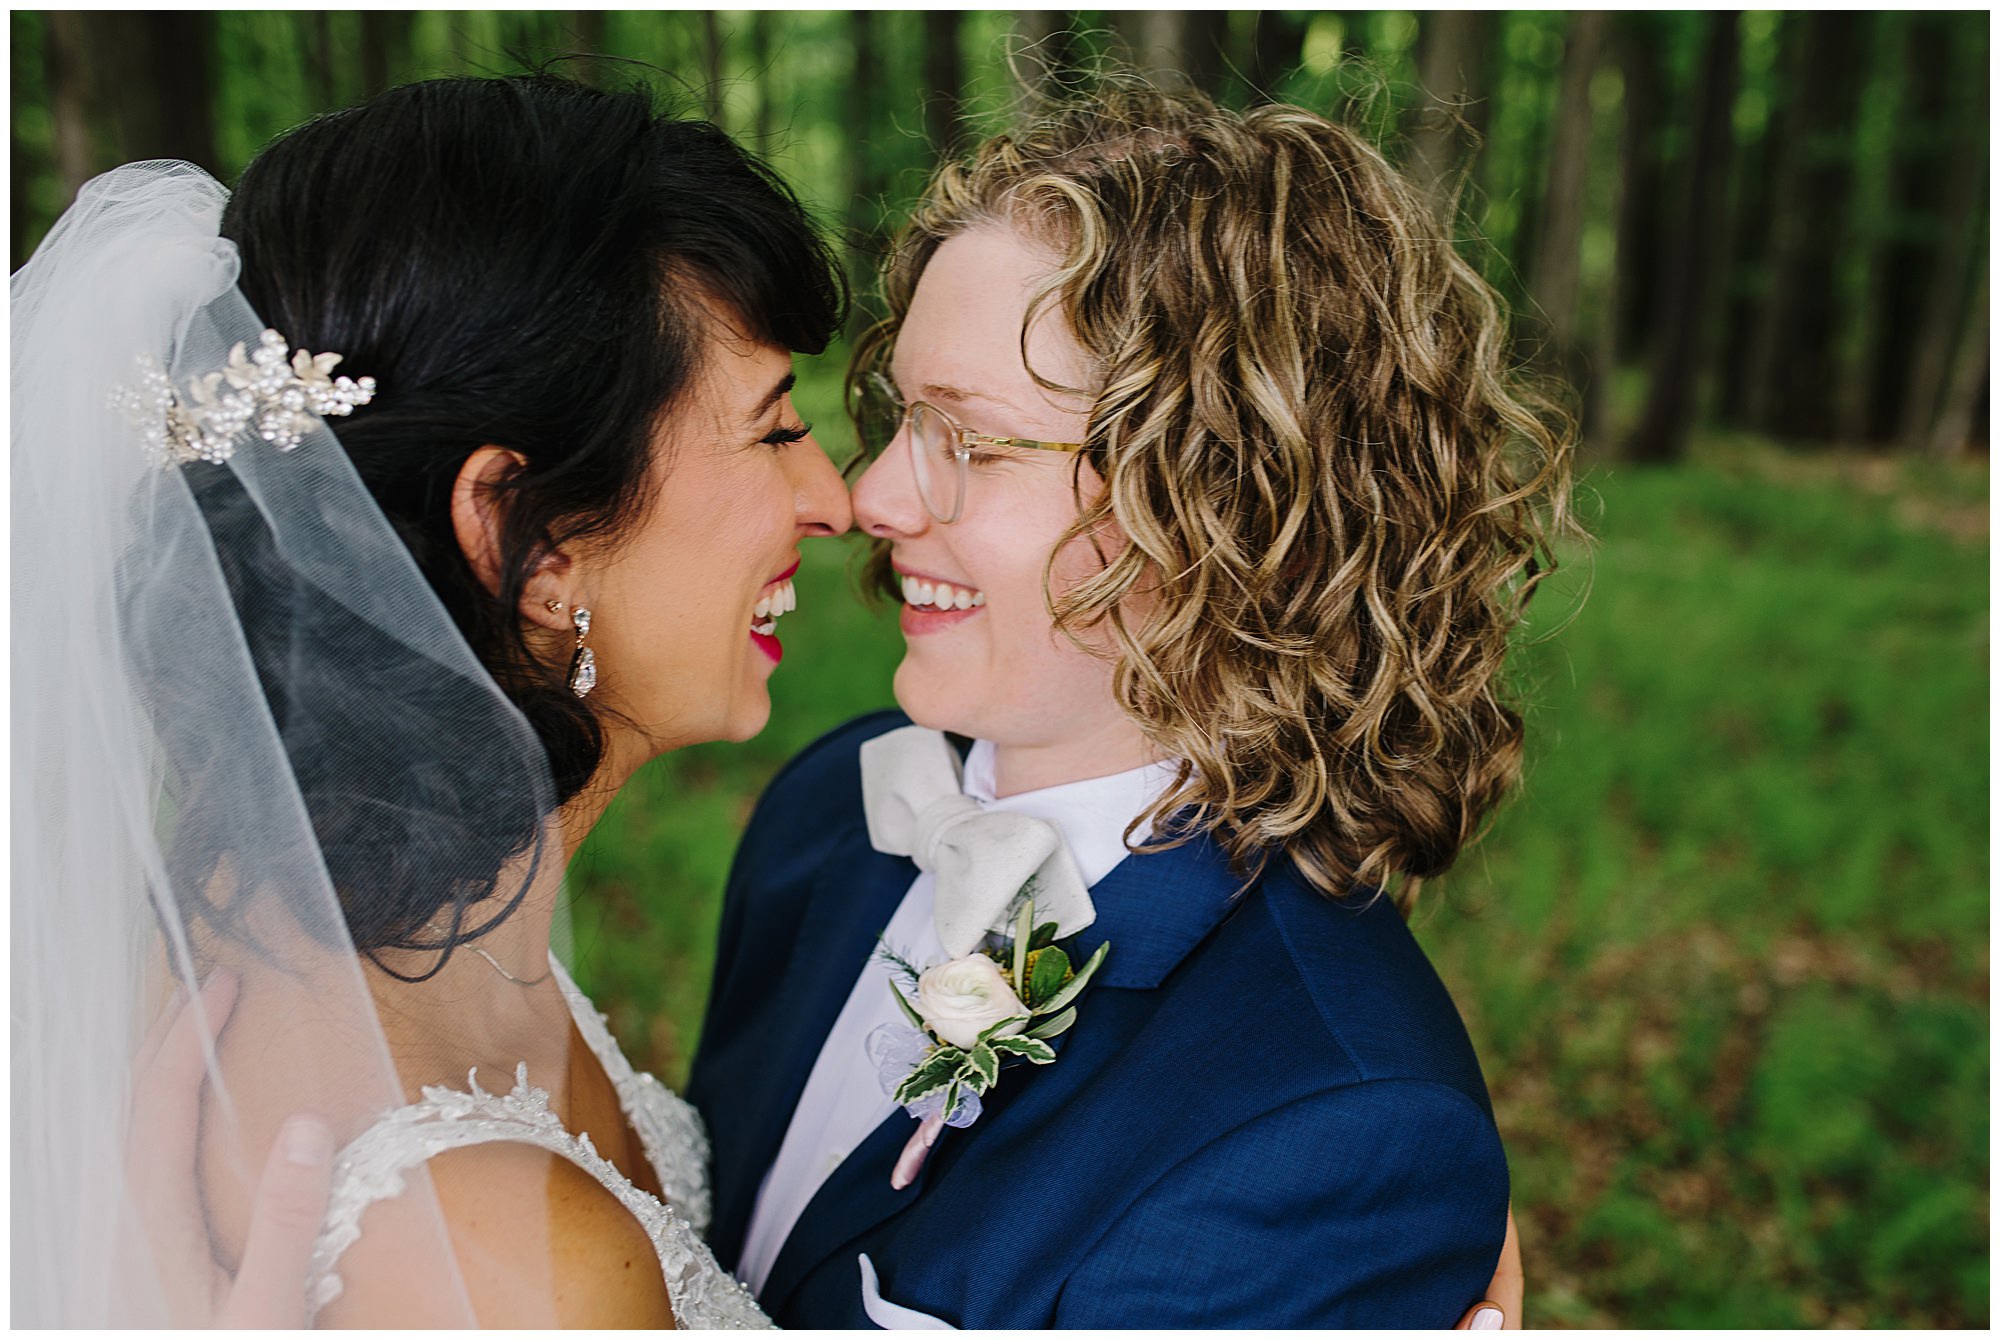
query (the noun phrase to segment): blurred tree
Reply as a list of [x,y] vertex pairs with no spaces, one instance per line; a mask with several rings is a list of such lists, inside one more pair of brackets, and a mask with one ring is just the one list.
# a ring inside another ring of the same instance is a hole
[[1728,260],[1721,316],[1723,331],[1717,347],[1717,416],[1727,422],[1746,423],[1750,390],[1750,348],[1770,288],[1772,212],[1771,176],[1776,153],[1773,104],[1778,96],[1782,40],[1797,29],[1792,15],[1754,10],[1744,15],[1740,82]]
[[1219,91],[1227,41],[1227,13],[1213,10],[1156,9],[1114,11],[1113,24],[1131,62],[1146,75],[1165,84],[1182,77],[1195,88],[1214,95]]
[[1622,74],[1624,122],[1620,179],[1622,184],[1615,228],[1616,276],[1615,347],[1620,361],[1636,361],[1650,354],[1662,253],[1665,245],[1664,213],[1667,206],[1662,152],[1664,15],[1630,11],[1615,17],[1612,27],[1613,48]]
[[[1896,274],[1909,288],[1908,325],[1898,325],[1904,340],[1883,352],[1900,372],[1888,431],[1914,449],[1932,442],[1930,431],[1945,401],[1954,345],[1962,341],[1961,316],[1979,257],[1987,243],[1984,210],[1990,176],[1987,167],[1987,102],[1984,71],[1985,43],[1972,40],[1960,15],[1920,15],[1906,74],[1926,86],[1920,99],[1929,115],[1919,123],[1932,131],[1921,146],[1911,143],[1907,171],[1912,192],[1936,202],[1930,217],[1911,221],[1910,233],[1892,259],[1910,267]],[[1918,48],[1937,64],[1918,69]],[[1957,79],[1939,77],[1949,70]]]
[[[846,259],[850,283],[857,294],[867,290],[882,244],[882,222],[888,179],[886,164],[874,137],[881,132],[877,118],[878,94],[883,85],[883,67],[877,11],[853,10],[848,17],[853,56],[850,78],[845,86],[844,135],[848,165],[849,193],[846,217]],[[856,335],[869,323],[858,302],[852,314],[850,335]]]
[[91,36],[87,29],[87,15],[71,10],[50,11],[47,22],[48,53],[47,84],[54,129],[54,165],[61,182],[63,200],[66,204],[97,169],[90,128],[94,81]]
[[1023,94],[1048,93],[1073,66],[1076,58],[1076,42],[1070,16],[1061,11],[1039,10],[1021,10],[1015,17],[1010,49],[1014,67],[1013,75]]
[[[575,51],[586,56],[596,56],[606,53],[606,12],[600,8],[571,11],[569,18]],[[593,60],[574,62],[572,67],[577,77],[588,82],[597,82],[602,79],[601,63]]]
[[1549,326],[1544,364],[1587,395],[1586,369],[1581,357],[1578,326],[1587,171],[1592,127],[1591,83],[1597,69],[1608,17],[1603,11],[1579,11],[1569,18],[1541,216],[1543,223],[1528,285]]
[[1802,32],[1787,67],[1787,104],[1773,204],[1773,284],[1753,349],[1751,418],[1758,429],[1792,437],[1826,437],[1834,427],[1833,405],[1827,394],[1835,369],[1836,340],[1842,321],[1836,272],[1847,237],[1842,222],[1849,217],[1854,107],[1863,61],[1863,20],[1858,13],[1810,11],[1798,16]]
[[768,10],[750,10],[746,17],[746,38],[749,54],[750,82],[755,92],[755,108],[752,129],[755,148],[761,153],[769,153],[773,124],[772,107],[776,81],[772,73],[771,20]]
[[364,95],[371,96],[386,89],[403,78],[410,64],[413,15],[411,11],[369,9],[361,11],[361,66]]
[[1695,98],[1695,136],[1678,195],[1682,204],[1674,213],[1674,239],[1662,278],[1660,323],[1646,402],[1639,426],[1627,445],[1627,454],[1640,462],[1663,463],[1680,459],[1696,415],[1702,340],[1720,238],[1731,144],[1730,119],[1735,93],[1739,15],[1731,11],[1708,12]]
[[1925,444],[1931,455],[1948,456],[1962,453],[1973,440],[1977,421],[1977,407],[1989,395],[1990,365],[1989,259],[1983,248],[1978,250],[1973,258],[1978,278],[1971,300],[1966,306],[1954,357],[1934,425]]
[[1447,199],[1455,199],[1470,168],[1490,112],[1487,78],[1495,19],[1489,11],[1450,10],[1425,12],[1419,20],[1417,55],[1418,98],[1406,120],[1409,170],[1420,184]]
[[924,14],[923,38],[924,96],[924,121],[927,140],[933,152],[941,157],[948,157],[955,151],[960,135],[960,102],[964,85],[964,65],[960,49],[960,37],[963,13],[956,10],[927,10]]
[[304,59],[306,75],[305,93],[315,107],[323,109],[339,105],[334,72],[336,61],[329,13],[323,10],[300,10],[293,13],[299,28],[298,39]]
[[707,119],[726,128],[725,85],[725,41],[716,10],[700,10],[700,49],[702,57],[703,99]]
[[1251,61],[1248,71],[1250,90],[1248,102],[1276,101],[1288,76],[1296,70],[1302,59],[1306,24],[1304,17],[1296,11],[1259,11],[1251,11]]

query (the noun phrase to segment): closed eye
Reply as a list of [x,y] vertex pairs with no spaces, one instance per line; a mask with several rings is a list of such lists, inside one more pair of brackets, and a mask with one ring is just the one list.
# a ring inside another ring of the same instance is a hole
[[780,426],[760,439],[761,443],[775,447],[785,446],[802,440],[812,433],[812,425],[808,422],[801,422],[798,426],[789,428]]

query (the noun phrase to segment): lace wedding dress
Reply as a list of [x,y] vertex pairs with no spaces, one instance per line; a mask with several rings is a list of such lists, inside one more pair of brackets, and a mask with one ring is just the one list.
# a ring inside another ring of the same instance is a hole
[[308,1280],[308,1314],[315,1315],[343,1292],[337,1268],[341,1255],[360,1238],[363,1213],[374,1203],[402,1193],[405,1174],[439,1153],[486,1142],[509,1141],[531,1144],[567,1159],[597,1180],[639,1221],[655,1249],[678,1325],[683,1329],[767,1329],[773,1326],[748,1289],[721,1269],[700,1236],[709,1222],[708,1141],[699,1113],[647,1073],[634,1071],[609,1032],[606,1021],[553,957],[550,964],[579,1031],[613,1083],[622,1108],[665,1195],[665,1202],[636,1186],[596,1151],[587,1135],[572,1135],[550,1108],[547,1092],[530,1084],[525,1063],[516,1068],[514,1089],[505,1095],[486,1092],[470,1077],[468,1092],[428,1085],[420,1102],[389,1111],[341,1151],[336,1160],[330,1204],[314,1249]]

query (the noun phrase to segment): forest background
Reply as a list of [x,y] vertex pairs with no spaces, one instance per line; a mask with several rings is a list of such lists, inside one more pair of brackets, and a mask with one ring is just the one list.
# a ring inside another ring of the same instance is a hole
[[[1468,1018],[1510,1151],[1535,1324],[1605,1326],[1985,1325],[1989,1315],[1988,773],[1989,19],[1985,12],[955,11],[373,11],[12,13],[12,253],[17,268],[84,179],[122,160],[187,157],[230,181],[263,142],[310,116],[406,79],[560,64],[582,78],[649,82],[763,151],[840,237],[867,316],[873,268],[937,157],[1003,125],[1020,92],[1005,54],[1028,44],[1055,70],[1086,69],[1107,55],[1207,89],[1225,103],[1285,100],[1344,116],[1445,197],[1463,247],[1519,312],[1517,357],[1576,386],[1586,513],[1595,537],[1541,600],[1518,663],[1531,734],[1526,792],[1427,900],[1415,927]],[[627,788],[572,870],[577,969],[637,1061],[678,1082],[697,1039],[732,838],[776,765],[839,720],[886,704],[900,644],[892,613],[856,602],[842,546],[811,546],[771,728],[749,745],[694,748],[657,761]],[[836,457],[853,449],[838,408],[843,345],[802,364],[799,401]]]

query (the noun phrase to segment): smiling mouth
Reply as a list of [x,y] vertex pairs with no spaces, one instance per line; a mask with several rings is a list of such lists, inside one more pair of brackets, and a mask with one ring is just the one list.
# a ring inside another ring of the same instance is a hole
[[925,579],[906,573],[899,573],[904,604],[918,611],[965,610],[982,607],[987,603],[984,592],[938,580]]
[[754,608],[751,630],[763,636],[775,636],[777,620],[785,614],[794,611],[797,607],[796,591],[792,581],[788,578],[780,581],[760,598]]

